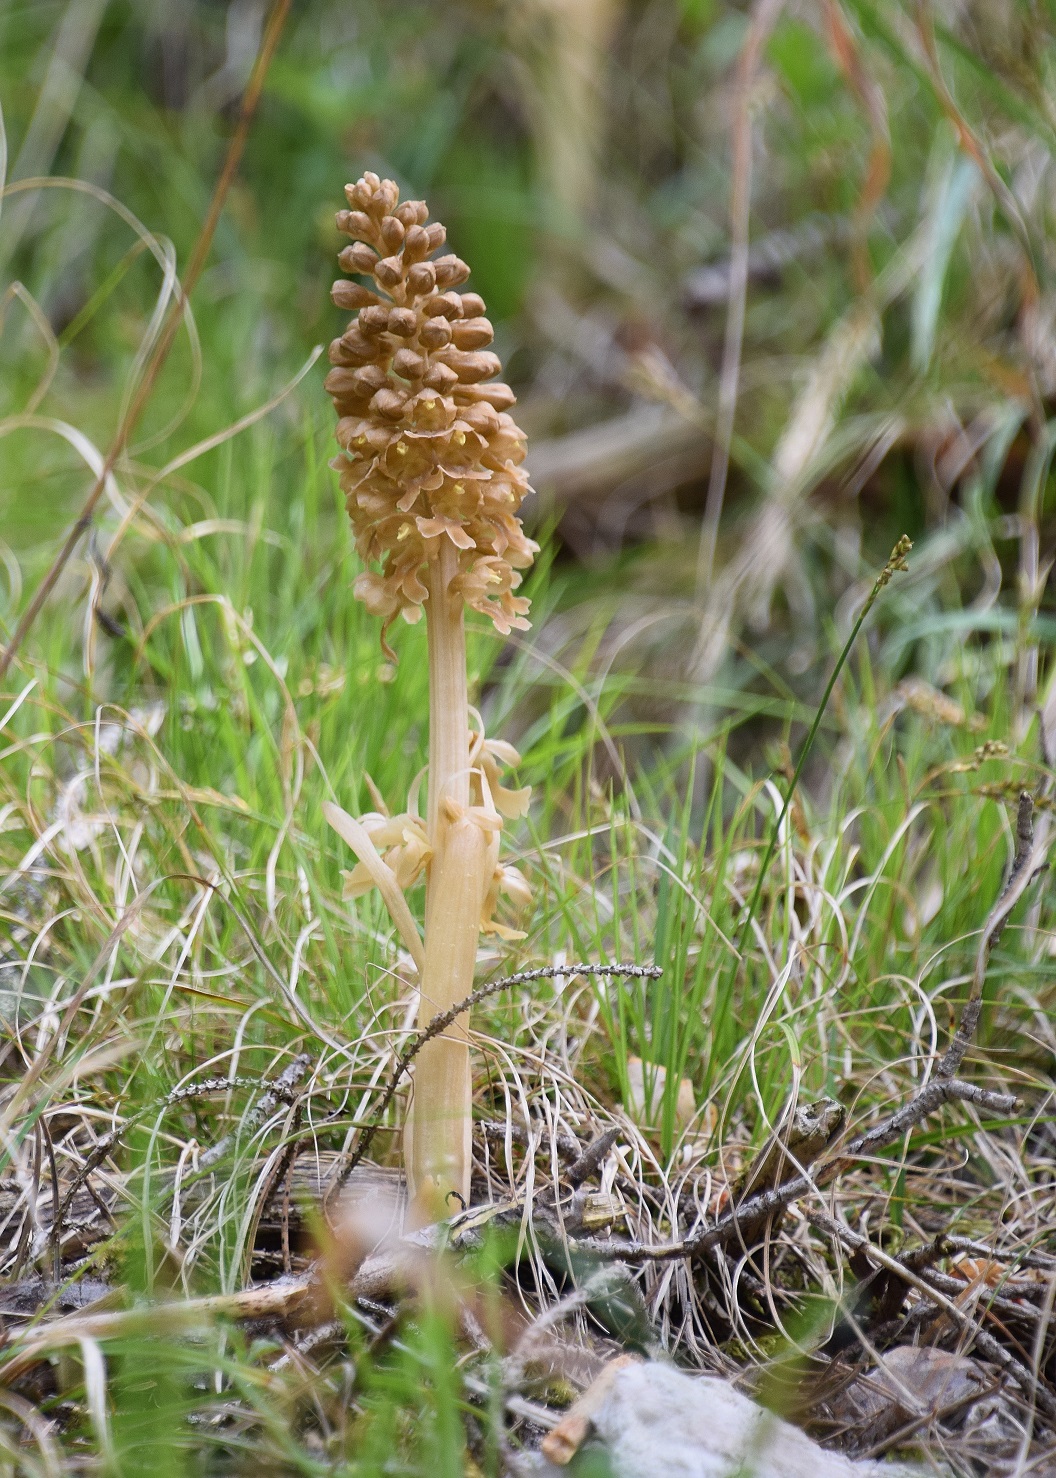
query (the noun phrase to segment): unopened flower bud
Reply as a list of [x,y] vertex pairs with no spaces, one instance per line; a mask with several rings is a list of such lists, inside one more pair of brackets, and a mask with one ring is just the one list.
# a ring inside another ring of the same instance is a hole
[[378,296],[365,286],[344,279],[340,279],[333,284],[331,295],[335,305],[347,311],[364,308],[378,303]]
[[349,345],[346,341],[351,336],[347,335],[341,339],[337,339],[331,342],[328,351],[328,358],[333,365],[338,366],[355,368],[367,362],[372,356],[372,351],[368,345],[367,353],[357,353],[354,345]]
[[356,394],[368,398],[378,390],[388,385],[388,377],[378,365],[369,365],[355,372],[352,378],[353,389]]
[[443,347],[450,343],[452,338],[452,328],[444,317],[437,316],[429,319],[423,325],[419,335],[420,341],[425,348],[435,350]]
[[373,270],[376,281],[389,290],[401,281],[403,273],[402,262],[400,256],[390,256],[377,262]]
[[399,199],[399,188],[392,180],[382,180],[374,193],[373,200],[378,207],[387,214],[393,211]]
[[426,386],[442,394],[452,389],[458,380],[457,373],[445,365],[438,363],[431,364],[423,377]]
[[411,338],[418,329],[418,318],[414,310],[405,308],[395,308],[389,311],[387,326],[389,332],[402,338]]
[[370,218],[365,212],[358,210],[354,210],[347,212],[343,212],[340,228],[344,233],[359,239],[369,239],[373,237],[374,231],[373,223]]
[[376,345],[357,325],[353,325],[338,342],[344,354],[358,363],[365,364],[370,362],[376,355]]
[[342,270],[352,273],[369,274],[373,272],[378,260],[377,255],[373,248],[361,241],[344,249],[338,259]]
[[460,387],[460,395],[466,402],[476,402],[485,401],[498,411],[508,411],[516,402],[516,396],[508,385],[493,382],[486,384],[466,384]]
[[437,352],[437,360],[454,370],[458,379],[464,384],[471,385],[484,380],[498,373],[501,369],[501,362],[495,353],[488,351],[480,351],[466,352],[450,346]]
[[435,260],[434,266],[437,285],[442,288],[446,288],[459,285],[467,280],[470,275],[470,270],[466,263],[452,254]]
[[409,265],[418,263],[424,260],[434,248],[430,246],[429,234],[424,226],[416,224],[408,227],[403,246],[403,253],[404,259]]
[[465,315],[461,296],[453,291],[428,297],[421,305],[422,310],[428,317],[441,316],[449,320],[460,319]]
[[405,379],[409,380],[422,379],[426,369],[426,360],[420,355],[409,349],[401,349],[395,355],[393,361],[393,368],[396,373]]
[[406,394],[393,387],[387,387],[380,390],[374,395],[370,403],[370,409],[388,420],[394,421],[401,418],[406,401]]
[[402,203],[395,209],[394,214],[407,229],[415,225],[424,223],[428,217],[428,207],[424,201],[408,201]]
[[340,397],[354,396],[357,392],[357,384],[354,371],[350,368],[338,367],[329,372],[324,381],[324,387],[331,396]]
[[436,286],[436,273],[432,264],[427,262],[419,262],[412,266],[407,275],[407,287],[412,296],[422,296],[432,293]]
[[375,336],[388,328],[389,315],[392,310],[385,304],[377,303],[362,310],[359,315],[357,322],[358,326],[363,333]]
[[486,317],[474,317],[457,322],[452,329],[452,338],[455,345],[462,350],[482,349],[492,342],[494,333],[491,323]]

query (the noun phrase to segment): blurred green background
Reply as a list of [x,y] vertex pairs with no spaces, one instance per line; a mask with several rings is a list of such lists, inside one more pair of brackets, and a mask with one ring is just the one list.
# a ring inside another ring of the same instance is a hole
[[[840,0],[753,7],[710,0],[541,0],[382,5],[305,0],[293,6],[194,307],[203,345],[201,390],[177,430],[164,434],[193,376],[186,338],[178,344],[138,434],[156,462],[266,401],[341,324],[326,295],[339,242],[331,220],[344,182],[369,167],[428,199],[487,300],[534,452],[539,519],[558,517],[561,552],[586,567],[644,545],[663,551],[622,588],[647,604],[700,597],[697,540],[711,466],[731,271],[732,136],[743,113],[750,133],[748,286],[739,392],[720,546],[731,558],[746,520],[769,498],[788,515],[765,570],[738,585],[735,604],[766,628],[775,590],[804,617],[811,598],[854,576],[862,533],[874,562],[898,531],[915,535],[947,518],[988,455],[1001,467],[984,492],[1015,512],[1025,463],[1054,383],[1049,231],[1053,137],[1052,7],[1039,0],[977,0],[931,6]],[[9,185],[44,174],[87,182],[97,195],[57,187],[7,195],[0,224],[0,267],[29,291],[63,352],[41,413],[62,409],[94,443],[104,446],[159,289],[159,266],[97,193],[106,190],[185,262],[204,214],[266,19],[264,0],[6,2],[0,8],[0,71]],[[21,562],[45,556],[85,478],[74,452],[23,430],[3,439],[0,484],[4,537]],[[0,346],[0,409],[18,412],[47,363],[47,335],[22,302],[7,300]],[[280,412],[280,422],[326,422],[321,364]],[[754,38],[759,55],[746,87],[738,86],[738,61]],[[782,434],[811,418],[807,448],[782,446]]]

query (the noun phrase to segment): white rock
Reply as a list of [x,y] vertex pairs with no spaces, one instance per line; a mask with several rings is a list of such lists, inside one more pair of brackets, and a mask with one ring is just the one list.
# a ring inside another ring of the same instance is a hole
[[[613,1478],[725,1478],[750,1474],[752,1478],[912,1478],[919,1478],[919,1470],[871,1461],[855,1461],[822,1448],[803,1432],[764,1409],[719,1378],[693,1377],[657,1361],[628,1366],[617,1374],[606,1397],[593,1416],[594,1432],[607,1449]],[[559,1478],[566,1470],[539,1459],[521,1471],[536,1478]]]

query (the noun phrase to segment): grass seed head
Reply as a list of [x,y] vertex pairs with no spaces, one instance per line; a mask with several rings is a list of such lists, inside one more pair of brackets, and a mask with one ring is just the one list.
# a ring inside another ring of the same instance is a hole
[[345,190],[350,208],[337,213],[337,227],[354,240],[338,257],[344,271],[372,278],[371,287],[342,280],[333,285],[334,302],[357,313],[346,332],[329,346],[333,367],[325,382],[339,415],[337,438],[344,454],[336,461],[360,556],[370,566],[355,582],[355,594],[389,626],[398,613],[415,623],[429,592],[422,573],[446,540],[457,550],[458,572],[451,589],[504,633],[527,626],[528,600],[514,593],[539,547],[524,532],[517,512],[530,487],[523,466],[526,438],[507,411],[515,401],[509,387],[492,379],[502,368],[498,357],[487,348],[494,335],[480,295],[455,291],[469,277],[469,267],[454,255],[433,256],[447,238],[443,225],[430,223],[424,202],[399,201],[398,186],[369,172]]

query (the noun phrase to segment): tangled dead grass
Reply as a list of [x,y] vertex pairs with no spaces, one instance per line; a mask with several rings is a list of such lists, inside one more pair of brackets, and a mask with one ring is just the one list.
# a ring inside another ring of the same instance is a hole
[[[1045,863],[1048,812],[1031,839],[1027,805],[1008,892],[962,941],[921,948],[917,970],[876,975],[876,902],[897,849],[920,865],[928,830],[911,806],[868,873],[829,836],[786,822],[749,951],[758,999],[709,1093],[663,1134],[664,1072],[636,1102],[598,1071],[612,1016],[630,992],[677,992],[679,982],[592,980],[565,957],[547,969],[554,984],[524,979],[479,1005],[472,1209],[449,1224],[439,1264],[434,1241],[401,1242],[393,1155],[392,1070],[413,1043],[413,967],[380,938],[367,1029],[337,1031],[320,989],[319,879],[284,873],[268,855],[256,869],[230,868],[255,821],[235,799],[180,782],[163,756],[155,709],[80,725],[24,696],[27,791],[5,795],[4,1089],[0,1112],[8,1168],[0,1185],[5,1380],[27,1433],[35,1430],[28,1405],[62,1395],[56,1350],[102,1350],[146,1332],[179,1344],[233,1319],[265,1340],[251,1358],[330,1451],[351,1438],[333,1403],[347,1398],[349,1317],[380,1359],[423,1307],[448,1309],[479,1441],[496,1369],[507,1416],[497,1437],[510,1465],[614,1353],[629,1346],[734,1377],[839,1444],[863,1451],[922,1449],[958,1472],[1045,1471],[1055,1432],[1048,1332],[1056,1275],[1054,1183],[1046,1061],[1053,1038],[1045,1005],[1022,974],[987,1013],[984,1042],[961,1033],[969,1081],[915,1113],[942,1076],[941,1044],[954,1020],[971,1018],[973,969],[938,978],[944,954],[973,954],[981,985],[992,942]],[[619,865],[560,879],[562,907],[589,890],[606,923],[594,943],[610,956],[631,953],[627,906],[656,913],[656,884],[641,877],[658,854],[643,823],[608,816],[623,832]],[[778,1182],[735,1202],[755,1140],[788,1127],[820,1076],[837,1085],[846,1120],[838,1138],[805,1162],[791,1145]],[[723,876],[683,870],[679,885],[694,896],[696,934],[682,967],[693,974],[712,915],[734,930],[756,877],[757,851],[746,847]],[[102,1354],[33,1440],[56,1452],[83,1412],[104,1421],[107,1368]],[[134,1226],[154,1265],[147,1307],[123,1309],[128,1235]],[[227,1393],[209,1442],[268,1426],[256,1400]],[[798,1048],[779,1098],[767,1097],[769,1023]],[[504,1318],[489,1324],[477,1306],[480,1256],[501,1246],[491,1277]],[[1044,962],[1051,940],[1030,900],[1016,955]],[[364,949],[363,925],[333,901],[326,910],[347,951]],[[902,926],[921,930],[927,899],[904,890]],[[895,1395],[876,1374],[882,1354],[898,1351]],[[348,1164],[369,1129],[378,1165]],[[391,1206],[363,1228],[364,1207]]]

